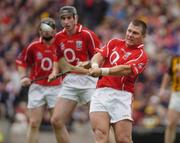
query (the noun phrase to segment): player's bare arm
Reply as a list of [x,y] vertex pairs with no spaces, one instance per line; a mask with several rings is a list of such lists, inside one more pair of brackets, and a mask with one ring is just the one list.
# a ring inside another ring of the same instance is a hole
[[102,53],[98,53],[94,55],[91,61],[91,67],[93,68],[89,69],[89,75],[96,77],[101,76],[109,75],[114,76],[124,76],[128,75],[132,73],[132,70],[130,65],[120,65],[109,68],[99,68],[99,66],[103,63],[105,59],[104,58],[101,54]]
[[26,70],[24,67],[20,66],[18,66],[18,70],[20,74],[20,78],[21,78],[20,82],[22,86],[27,86],[31,84],[31,80],[30,79],[27,75]]
[[54,80],[57,76],[57,75],[59,72],[58,62],[54,62],[53,65],[53,69],[51,73],[48,77],[48,81],[50,81]]
[[160,88],[159,95],[159,96],[163,96],[163,95],[165,92],[165,90],[167,86],[170,81],[170,77],[169,74],[166,73],[163,77],[162,83]]
[[86,69],[92,68],[91,67],[91,62],[89,61],[85,61],[83,62],[79,62],[77,65],[77,67],[82,67]]
[[104,57],[100,54],[102,53],[97,53],[92,57],[91,62],[91,68],[96,68],[100,67],[104,60]]
[[74,66],[68,63],[65,58],[61,58],[58,63],[58,66],[61,72],[71,71],[72,72],[76,72],[80,74],[88,74],[88,70],[82,67]]
[[105,76],[126,76],[132,74],[131,66],[129,65],[117,65],[119,66],[115,66],[110,68],[93,68],[89,69],[89,74],[94,77]]
[[74,66],[68,63],[64,57],[63,58],[59,58],[61,59],[57,62],[54,62],[53,70],[51,74],[49,75],[48,80],[48,81],[52,81],[52,80],[56,79],[58,73],[61,72],[63,73],[68,72],[75,72],[81,74],[88,74],[89,72],[89,70],[84,68],[85,67],[82,67]]

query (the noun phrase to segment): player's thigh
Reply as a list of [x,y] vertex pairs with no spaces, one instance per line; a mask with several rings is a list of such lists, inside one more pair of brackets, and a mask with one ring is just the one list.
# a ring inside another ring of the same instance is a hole
[[29,109],[36,108],[37,108],[46,104],[44,91],[45,91],[44,87],[40,85],[36,84],[32,84],[29,89],[28,96],[28,107]]
[[67,122],[70,117],[71,117],[72,113],[74,110],[77,104],[77,102],[73,100],[65,99],[67,98],[58,97],[58,99],[56,103],[55,108],[54,107],[53,112],[52,119],[56,120],[60,120],[64,122]]
[[61,89],[61,88],[60,84],[59,86],[55,86],[47,87],[45,93],[46,105],[47,103],[48,108],[54,108],[58,97],[58,95]]
[[90,102],[91,100],[92,95],[94,94],[95,90],[94,88],[90,88],[88,89],[81,89],[79,93],[81,93],[77,96],[79,96],[79,102],[82,104],[86,104]]
[[28,115],[29,121],[33,124],[40,124],[42,120],[44,112],[44,108],[46,107],[43,106],[39,106],[41,107],[32,108],[28,109]]
[[132,130],[132,121],[128,120],[122,120],[120,121],[119,121],[115,123],[112,124],[113,129],[114,131],[115,139],[118,140],[120,140],[117,138],[124,138],[125,137],[130,139],[131,141],[132,136],[131,138]]
[[180,117],[180,112],[178,112],[173,109],[168,109],[167,116],[167,125],[177,126],[176,125]]
[[61,89],[59,95],[58,93],[58,97],[70,100],[77,102],[79,102],[79,100],[78,96],[80,93],[79,94],[79,89],[70,87],[68,86],[63,85]]
[[92,128],[95,132],[95,130],[100,130],[109,134],[110,124],[110,120],[109,116],[107,112],[90,112],[90,121]]

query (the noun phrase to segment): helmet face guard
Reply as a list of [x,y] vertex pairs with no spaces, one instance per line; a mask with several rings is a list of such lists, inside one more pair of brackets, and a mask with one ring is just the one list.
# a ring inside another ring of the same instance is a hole
[[40,22],[39,29],[40,30],[39,33],[43,40],[44,39],[46,41],[50,41],[54,36],[55,31],[56,27],[56,25],[55,20],[49,17],[45,17],[47,18],[42,18]]
[[60,17],[67,15],[73,15],[73,16],[77,15],[77,11],[75,7],[71,6],[65,6],[61,8],[60,7],[59,14]]

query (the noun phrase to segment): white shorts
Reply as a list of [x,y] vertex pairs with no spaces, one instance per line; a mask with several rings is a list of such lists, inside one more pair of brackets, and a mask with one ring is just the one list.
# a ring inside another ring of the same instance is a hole
[[93,94],[95,90],[95,88],[83,89],[74,88],[66,86],[62,86],[61,90],[58,96],[59,97],[64,98],[75,101],[78,103],[82,104],[86,104],[86,103],[90,102],[91,98],[91,97]]
[[90,109],[90,113],[93,112],[107,112],[109,115],[111,119],[110,118],[110,123],[114,123],[119,121],[122,120],[127,119],[133,121],[132,116],[132,93],[126,91],[122,91],[110,88],[97,88],[95,92],[91,99]]
[[169,105],[169,109],[173,109],[178,112],[180,112],[180,91],[178,92],[173,92],[171,95],[171,97]]
[[72,100],[77,102],[81,104],[83,104],[87,103],[91,100],[91,96],[92,96],[95,90],[97,81],[98,79],[87,75],[73,74],[68,74],[63,80],[62,87],[60,92],[58,96],[64,98]]
[[70,87],[80,89],[88,89],[92,88],[95,89],[96,87],[96,85],[98,78],[95,78],[87,75],[77,74],[67,74],[63,80],[63,82],[62,86]]
[[28,98],[28,108],[36,108],[41,106],[47,104],[48,108],[52,108],[54,107],[57,100],[57,96],[61,88],[60,84],[59,86],[43,86],[36,84],[32,84],[29,89]]

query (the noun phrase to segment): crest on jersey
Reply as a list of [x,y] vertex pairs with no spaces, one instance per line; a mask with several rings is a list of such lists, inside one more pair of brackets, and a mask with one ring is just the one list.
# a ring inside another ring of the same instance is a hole
[[127,59],[131,54],[130,52],[126,52],[124,56],[123,55],[123,59]]
[[139,63],[138,66],[139,69],[142,69],[144,65],[144,63]]
[[42,59],[43,57],[42,53],[41,52],[37,52],[37,59]]
[[76,41],[76,47],[79,49],[83,48],[82,47],[82,41]]
[[60,45],[61,50],[64,50],[65,46],[63,42],[61,42]]

